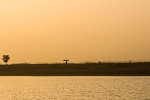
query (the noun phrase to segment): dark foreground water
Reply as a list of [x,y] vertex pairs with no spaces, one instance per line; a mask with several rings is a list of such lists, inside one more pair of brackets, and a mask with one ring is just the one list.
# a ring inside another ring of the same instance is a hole
[[2,76],[0,78],[0,100],[150,100],[150,76],[133,76],[129,77],[125,76],[126,77],[120,76],[121,77],[111,76],[105,76],[107,77],[101,76],[57,76],[51,77],[53,76],[47,77],[27,77],[23,76],[17,77],[12,76],[8,77]]

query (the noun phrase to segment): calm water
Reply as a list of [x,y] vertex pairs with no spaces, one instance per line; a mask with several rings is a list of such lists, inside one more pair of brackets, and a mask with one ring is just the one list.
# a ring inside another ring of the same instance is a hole
[[108,77],[98,76],[69,76],[41,77],[26,77],[22,76],[18,77],[12,77],[0,77],[0,100],[150,100],[150,76],[132,77],[113,77],[106,76]]

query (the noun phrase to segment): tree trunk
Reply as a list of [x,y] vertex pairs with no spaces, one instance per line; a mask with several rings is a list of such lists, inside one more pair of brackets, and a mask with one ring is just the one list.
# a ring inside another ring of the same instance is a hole
[[67,60],[66,63],[67,65]]

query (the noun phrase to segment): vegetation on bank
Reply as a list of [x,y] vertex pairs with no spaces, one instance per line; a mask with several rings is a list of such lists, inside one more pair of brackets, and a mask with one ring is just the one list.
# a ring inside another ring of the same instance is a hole
[[4,65],[0,65],[0,76],[90,76],[111,76],[141,76],[150,75],[150,62],[131,62],[125,63],[121,62],[115,63],[102,63],[98,62],[100,63],[93,63],[75,64],[68,63],[70,64],[18,64]]
[[7,62],[10,60],[10,56],[8,55],[3,55],[2,59],[6,64],[7,66]]

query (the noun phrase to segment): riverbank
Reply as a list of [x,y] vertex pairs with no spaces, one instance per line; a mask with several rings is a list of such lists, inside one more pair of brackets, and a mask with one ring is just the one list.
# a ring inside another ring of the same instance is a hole
[[150,62],[136,62],[134,63],[94,63],[76,64],[18,64],[4,65],[0,65],[0,76],[150,76]]

